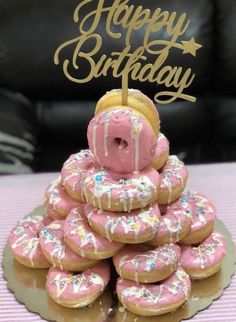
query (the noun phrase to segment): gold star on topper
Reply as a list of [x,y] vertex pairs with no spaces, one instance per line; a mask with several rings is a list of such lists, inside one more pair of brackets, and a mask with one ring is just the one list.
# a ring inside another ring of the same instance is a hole
[[190,40],[186,41],[181,41],[183,45],[182,47],[183,51],[183,54],[187,54],[189,53],[193,55],[195,58],[196,56],[196,51],[202,47],[201,45],[196,43],[194,38],[193,36]]

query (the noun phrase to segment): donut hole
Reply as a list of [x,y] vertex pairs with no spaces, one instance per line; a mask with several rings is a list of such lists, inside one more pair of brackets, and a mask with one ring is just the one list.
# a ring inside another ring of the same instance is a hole
[[114,144],[121,150],[124,150],[128,145],[127,141],[123,139],[119,138],[115,138],[114,140]]

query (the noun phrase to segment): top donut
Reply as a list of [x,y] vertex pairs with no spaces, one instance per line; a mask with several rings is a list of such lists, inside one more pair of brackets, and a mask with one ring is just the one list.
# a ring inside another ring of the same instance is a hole
[[90,149],[101,166],[112,171],[123,174],[136,172],[142,170],[151,163],[154,157],[157,144],[157,134],[160,128],[159,117],[153,102],[139,91],[135,90],[129,90],[128,101],[127,106],[122,105],[122,95],[121,90],[114,90],[104,95],[98,102],[95,113],[95,117],[89,123],[87,135]]
[[147,119],[151,126],[157,138],[160,128],[160,122],[159,115],[154,104],[152,100],[145,95],[140,91],[136,89],[128,89],[128,93],[127,106],[122,105],[122,89],[113,89],[100,98],[96,106],[95,115],[100,113],[105,110],[112,107],[119,106],[128,107],[133,109],[140,113]]

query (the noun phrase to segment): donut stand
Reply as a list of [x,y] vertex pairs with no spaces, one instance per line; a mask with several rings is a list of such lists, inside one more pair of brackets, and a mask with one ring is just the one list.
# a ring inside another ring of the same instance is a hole
[[169,141],[161,131],[159,116],[153,102],[138,90],[128,90],[127,105],[122,105],[122,90],[114,90],[107,93],[98,101],[94,116],[88,126],[88,149],[71,155],[62,167],[61,172],[46,188],[43,203],[30,214],[17,223],[10,233],[4,253],[3,265],[5,278],[8,282],[9,289],[14,293],[17,300],[23,303],[29,310],[39,314],[46,320],[62,321],[179,321],[192,317],[199,311],[207,308],[213,301],[220,297],[223,291],[229,284],[234,271],[235,253],[231,237],[224,225],[217,217],[217,211],[212,201],[208,197],[193,189],[185,190],[188,177],[188,171],[183,162],[169,152]]

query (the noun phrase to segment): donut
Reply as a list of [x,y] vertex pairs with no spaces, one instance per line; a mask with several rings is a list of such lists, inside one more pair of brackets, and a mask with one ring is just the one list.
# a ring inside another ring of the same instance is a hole
[[161,169],[163,167],[167,160],[169,156],[169,142],[165,135],[161,133],[159,133],[157,141],[157,144],[154,157],[152,161],[151,166],[157,170]]
[[180,196],[184,189],[186,185],[188,174],[187,170],[183,162],[178,159],[176,155],[170,155],[168,159],[164,166],[160,172],[160,186],[158,195],[157,200],[158,204],[169,204],[174,201]]
[[87,150],[82,150],[76,154],[72,154],[64,164],[61,171],[61,182],[64,187],[66,191],[71,197],[80,202],[84,202],[83,190],[82,189],[81,184],[84,174],[88,169],[94,165],[95,159],[90,150],[86,149]]
[[10,233],[8,239],[8,243],[11,249],[13,255],[16,261],[25,266],[33,268],[47,268],[51,265],[45,257],[40,247],[38,233],[43,229],[44,225],[50,223],[51,219],[42,215],[29,215],[19,222],[17,224]]
[[110,272],[108,263],[104,262],[100,262],[92,268],[86,270],[82,273],[76,274],[69,272],[60,270],[59,268],[55,268],[52,266],[49,270],[47,278],[46,287],[49,296],[57,303],[65,307],[69,307],[78,308],[86,306],[90,304],[96,300],[102,293],[107,285],[109,281],[110,276]]
[[[55,321],[68,322],[104,322],[108,320],[111,312],[111,306],[113,300],[109,288],[105,288],[107,289],[92,303],[85,307],[77,309],[71,308],[66,308],[59,305],[55,302],[48,296],[48,309],[50,313]],[[45,282],[44,285],[45,287]]]
[[198,246],[181,246],[181,265],[190,276],[191,279],[203,279],[212,275],[216,273],[220,269],[222,261],[225,257],[227,249],[226,243],[224,238],[218,231],[213,231],[213,233],[207,238]]
[[159,315],[174,311],[189,299],[191,290],[191,282],[189,277],[187,273],[180,267],[179,267],[176,272],[172,274],[169,278],[156,284],[138,284],[133,281],[129,280],[124,280],[119,278],[117,282],[116,291],[119,299],[123,306],[133,313],[143,316]]
[[84,212],[92,229],[102,236],[108,238],[106,239],[124,243],[136,244],[145,242],[153,238],[157,230],[159,221],[160,212],[157,203],[148,205],[146,208],[131,211],[130,213],[105,211],[100,210],[89,204],[84,207]]
[[96,260],[86,259],[76,254],[68,248],[65,244],[63,236],[64,224],[64,220],[56,220],[47,226],[40,232],[39,239],[40,245],[44,255],[47,259],[54,267],[58,267],[62,270],[73,271],[75,272],[82,271],[95,265],[97,262]]
[[79,209],[75,208],[69,214],[65,221],[64,228],[64,238],[65,242],[69,248],[77,254],[83,257],[94,260],[103,259],[111,257],[117,253],[123,246],[123,244],[116,242],[112,242],[93,231],[92,230],[87,222],[86,218],[80,213]]
[[192,209],[191,204],[187,202],[183,203],[175,202],[171,206],[167,207],[164,213],[159,219],[159,224],[158,229],[153,239],[147,242],[148,244],[154,246],[158,246],[166,244],[175,243],[179,242],[182,239],[188,234],[191,228],[192,220]]
[[87,171],[84,181],[84,194],[87,202],[102,210],[115,211],[122,211],[129,212],[134,209],[146,207],[149,204],[156,201],[159,183],[159,174],[155,169],[148,167],[138,173],[123,175],[93,167],[95,168]]
[[[37,208],[35,211],[37,210],[37,213],[30,214],[25,216],[24,218],[17,222],[16,226],[32,227],[32,228],[38,232],[45,226],[49,224],[54,220],[44,212],[40,211]],[[40,208],[39,206],[38,208]]]
[[123,248],[120,252],[113,257],[113,262],[115,266],[117,272],[121,278],[131,280],[137,283],[141,282],[146,283],[153,283],[158,281],[163,280],[171,275],[177,268],[178,263],[180,258],[180,247],[177,245],[165,245],[158,247],[151,247],[143,244],[141,245],[128,245]]
[[123,106],[123,108],[129,107],[138,112],[144,115],[151,125],[156,136],[158,136],[160,125],[159,115],[155,106],[152,100],[145,95],[141,91],[134,89],[128,89],[127,106],[122,105],[122,89],[113,89],[101,97],[97,103],[96,107],[95,114],[99,114],[109,108],[116,106]]
[[109,109],[95,116],[89,123],[87,134],[89,147],[99,163],[105,168],[118,173],[130,173],[141,170],[152,162],[154,156],[157,143],[157,139],[148,121],[140,114],[130,108],[123,108],[118,106],[114,108]]
[[68,214],[72,208],[79,207],[82,209],[83,205],[82,203],[79,203],[71,198],[66,192],[60,182],[61,182],[61,178],[60,176],[55,180],[51,181],[51,182],[47,188],[44,197],[44,204],[48,213],[48,215],[54,219],[64,219]]
[[200,193],[193,190],[191,190],[184,193],[178,201],[175,206],[176,207],[182,204],[183,208],[187,204],[191,203],[192,211],[192,222],[191,226],[190,231],[183,239],[181,239],[179,243],[187,245],[196,244],[200,243],[205,239],[213,232],[214,226],[214,222],[216,218],[216,210],[214,205],[207,197]]

